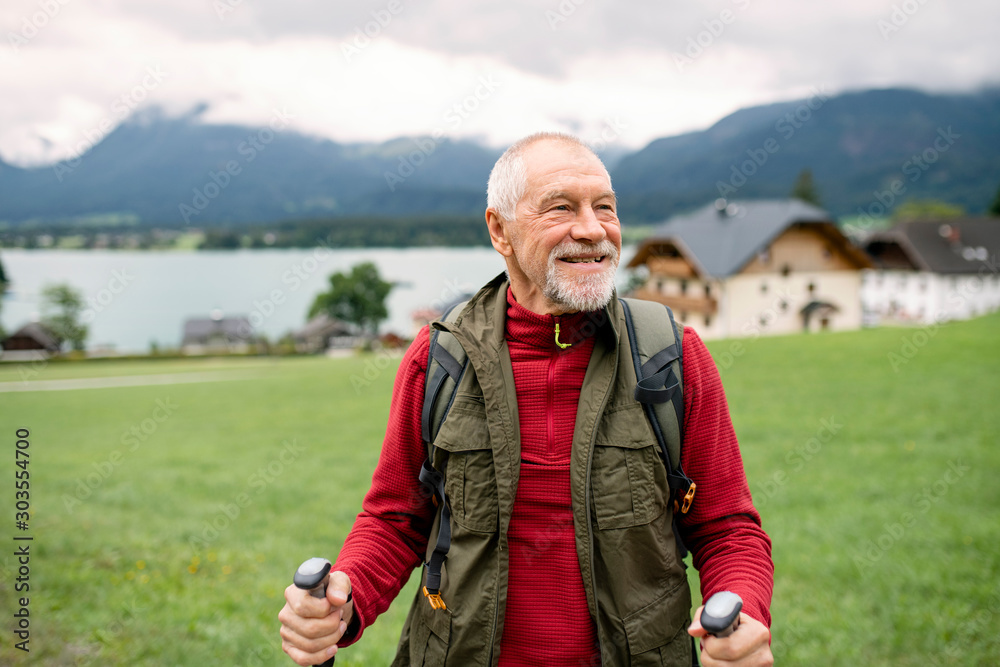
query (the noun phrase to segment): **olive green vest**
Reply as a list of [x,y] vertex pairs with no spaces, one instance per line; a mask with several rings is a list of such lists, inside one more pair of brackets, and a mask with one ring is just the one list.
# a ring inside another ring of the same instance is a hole
[[[577,552],[590,613],[599,639],[602,665],[651,665],[690,666],[692,645],[686,630],[690,620],[691,600],[685,568],[677,553],[665,466],[658,454],[658,445],[641,406],[633,397],[636,378],[620,304],[613,298],[603,322],[595,322],[597,338],[580,394],[571,455],[570,478]],[[448,608],[435,610],[419,591],[406,619],[394,665],[431,666],[497,665],[504,622],[508,576],[507,535],[520,472],[519,423],[513,371],[505,336],[507,282],[500,276],[481,290],[452,325],[437,321],[432,326],[452,332],[466,350],[470,365],[460,381],[452,406],[433,443],[433,466],[445,474],[445,488],[451,508],[451,547],[443,568],[441,595]],[[440,527],[440,511],[429,538],[428,558]]]

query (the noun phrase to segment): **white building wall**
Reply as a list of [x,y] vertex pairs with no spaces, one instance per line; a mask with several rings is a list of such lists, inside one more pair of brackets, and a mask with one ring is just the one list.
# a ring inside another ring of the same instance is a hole
[[938,288],[937,276],[928,272],[894,270],[890,271],[876,270],[865,270],[862,279],[862,302],[865,313],[870,314],[869,323],[873,324],[887,319],[903,322],[922,322],[931,317]]
[[[714,337],[740,337],[796,333],[803,331],[802,309],[812,301],[827,302],[837,307],[839,311],[830,317],[828,329],[832,331],[860,329],[862,319],[861,300],[861,273],[857,271],[794,272],[788,276],[777,274],[742,274],[731,278],[725,282],[720,300],[720,328],[712,332]],[[814,331],[819,326],[818,317],[814,316],[811,326]]]
[[864,273],[862,288],[862,301],[865,311],[872,323],[889,321],[903,323],[928,324],[956,319],[961,320],[1000,310],[1000,272],[986,271],[975,274],[963,274],[941,275],[927,272],[869,270]]
[[697,298],[705,297],[707,286],[709,298],[715,299],[718,304],[717,312],[709,314],[698,312],[686,312],[680,307],[672,307],[676,320],[686,326],[694,328],[702,339],[723,338],[724,327],[721,315],[724,311],[724,306],[722,302],[724,282],[713,280],[706,281],[695,278],[687,278],[682,280],[686,285],[685,290],[681,288],[682,279],[671,277],[653,277],[647,282],[646,287],[665,296]]

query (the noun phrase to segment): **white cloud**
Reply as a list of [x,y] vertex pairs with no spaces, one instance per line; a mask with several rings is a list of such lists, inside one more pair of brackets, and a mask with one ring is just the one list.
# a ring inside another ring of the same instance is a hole
[[[114,0],[48,2],[59,11],[43,16],[38,0],[13,0],[0,11],[0,33],[8,38],[0,51],[0,87],[9,103],[0,106],[0,157],[23,165],[71,157],[95,141],[135,103],[160,105],[175,114],[209,101],[206,121],[263,125],[278,107],[291,112],[298,130],[340,141],[373,141],[440,130],[450,136],[482,138],[498,146],[537,129],[565,129],[595,138],[612,123],[622,142],[636,147],[654,138],[704,127],[742,106],[808,96],[821,85],[829,91],[877,86],[907,85],[940,90],[964,90],[998,78],[992,64],[1000,61],[1000,44],[990,33],[1000,13],[1000,5],[967,0],[948,3],[929,0],[885,37],[877,21],[892,20],[893,4],[856,0],[826,5],[752,0],[726,0],[675,7],[651,0],[616,6],[595,1],[485,3],[474,11],[454,0],[375,2],[358,4],[252,2],[227,0],[234,8],[220,19],[211,0],[161,0],[140,5]],[[147,87],[150,67],[166,72],[160,83]],[[723,9],[733,18],[720,29]],[[567,19],[553,25],[549,11]],[[367,29],[372,36],[368,43],[357,35]]]

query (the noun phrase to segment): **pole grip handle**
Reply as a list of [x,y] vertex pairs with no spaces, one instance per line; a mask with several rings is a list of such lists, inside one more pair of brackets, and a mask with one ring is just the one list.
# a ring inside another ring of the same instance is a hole
[[[313,557],[301,564],[293,577],[294,586],[307,591],[313,598],[325,598],[326,590],[332,565],[330,561],[324,558]],[[333,667],[335,660],[334,655],[320,665],[314,665],[314,667]]]
[[728,636],[738,629],[740,622],[740,612],[744,603],[738,594],[727,591],[723,591],[715,594],[707,601],[702,611],[700,619],[702,627],[710,634],[720,638]]

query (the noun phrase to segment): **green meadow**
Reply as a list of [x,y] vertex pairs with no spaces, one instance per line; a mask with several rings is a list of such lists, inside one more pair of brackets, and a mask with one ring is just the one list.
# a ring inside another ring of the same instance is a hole
[[[292,665],[280,650],[276,616],[296,565],[313,554],[334,558],[358,510],[378,457],[398,357],[365,356],[346,359],[309,358],[10,364],[0,365],[0,389],[48,387],[51,391],[0,391],[0,482],[6,546],[0,554],[0,664],[67,665]],[[773,648],[779,665],[1000,665],[1000,394],[1000,314],[929,329],[884,328],[846,333],[720,341],[709,344],[722,374],[754,496],[774,544]],[[360,643],[339,653],[338,666],[389,664],[416,581],[412,580],[393,607],[368,630]],[[30,530],[18,531],[14,521],[15,430],[29,430]],[[62,390],[55,381],[153,375],[157,384]],[[30,654],[14,649],[18,597],[30,597]],[[30,593],[14,592],[19,565],[13,551],[18,544],[30,544]],[[209,374],[212,381],[168,383],[170,374],[187,381],[192,373]]]

